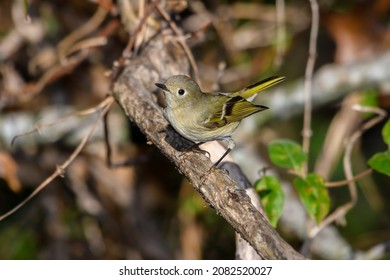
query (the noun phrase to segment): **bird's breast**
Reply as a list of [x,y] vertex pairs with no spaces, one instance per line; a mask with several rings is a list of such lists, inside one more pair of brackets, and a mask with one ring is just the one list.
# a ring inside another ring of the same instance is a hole
[[217,128],[209,128],[205,127],[202,123],[204,119],[204,115],[200,112],[191,112],[191,110],[179,109],[173,110],[165,109],[165,115],[172,127],[180,134],[187,139],[196,142],[204,142],[221,139],[231,135],[233,131],[237,128],[239,122],[230,123],[225,126]]

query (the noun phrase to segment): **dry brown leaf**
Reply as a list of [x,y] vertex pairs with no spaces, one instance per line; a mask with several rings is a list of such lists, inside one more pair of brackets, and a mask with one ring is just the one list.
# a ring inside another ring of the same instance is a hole
[[386,46],[386,35],[385,28],[383,28],[375,15],[375,6],[371,5],[366,6],[362,4],[357,6],[352,10],[346,13],[335,12],[331,12],[323,15],[323,22],[336,44],[336,53],[335,58],[336,62],[344,63],[375,55],[381,52]]
[[0,151],[0,177],[4,179],[7,183],[9,188],[14,192],[19,192],[21,189],[21,185],[19,180],[17,176],[18,165],[17,164],[14,160],[11,155],[10,155],[4,151]]

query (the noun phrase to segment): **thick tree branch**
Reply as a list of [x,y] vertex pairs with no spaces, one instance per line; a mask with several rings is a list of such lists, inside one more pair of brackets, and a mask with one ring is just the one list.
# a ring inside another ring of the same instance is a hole
[[193,186],[202,196],[222,217],[228,221],[243,238],[247,240],[261,257],[267,259],[302,259],[303,257],[293,250],[270,225],[265,217],[255,208],[250,199],[246,194],[245,189],[241,187],[224,172],[220,170],[210,170],[212,164],[208,158],[203,154],[189,149],[192,144],[177,134],[168,124],[162,114],[161,110],[153,99],[151,91],[155,89],[154,83],[161,79],[175,74],[188,72],[188,64],[182,49],[174,40],[170,40],[171,36],[164,36],[160,34],[155,36],[146,46],[138,56],[134,57],[126,67],[113,87],[113,94],[119,104],[130,118],[156,147],[173,162],[181,173],[186,176]]

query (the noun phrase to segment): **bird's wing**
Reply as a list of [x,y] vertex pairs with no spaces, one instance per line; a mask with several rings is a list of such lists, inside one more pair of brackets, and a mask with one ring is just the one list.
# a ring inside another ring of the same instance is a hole
[[253,95],[274,85],[284,80],[285,78],[283,77],[273,76],[266,79],[262,80],[247,87],[239,91],[229,94],[232,96],[240,96],[246,99],[247,99]]
[[203,121],[202,125],[210,129],[222,127],[230,123],[241,121],[242,119],[262,110],[268,109],[267,107],[260,105],[256,105],[246,100],[240,96],[235,96],[230,98],[218,108],[214,108],[211,113],[210,117]]

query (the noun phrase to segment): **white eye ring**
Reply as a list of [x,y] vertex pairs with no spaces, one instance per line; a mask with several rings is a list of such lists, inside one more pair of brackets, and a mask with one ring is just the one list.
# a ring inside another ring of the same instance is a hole
[[182,96],[187,92],[183,89],[179,89],[178,92],[179,95]]

